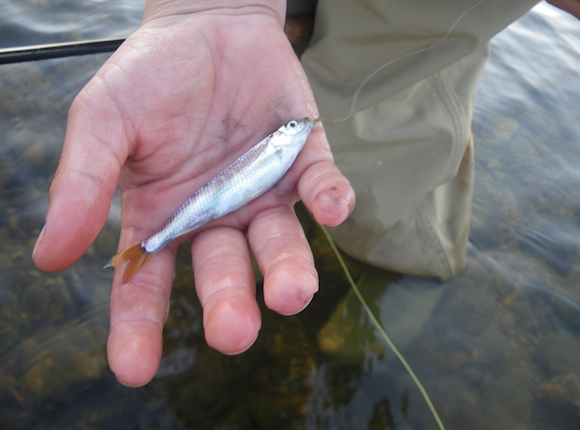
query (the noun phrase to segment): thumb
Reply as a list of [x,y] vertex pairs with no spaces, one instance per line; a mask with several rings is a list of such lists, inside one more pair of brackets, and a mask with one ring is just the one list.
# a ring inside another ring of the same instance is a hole
[[[39,236],[33,252],[33,258],[38,268],[51,271],[64,269],[77,261],[91,245],[107,219],[111,202],[115,192],[121,167],[126,157],[123,135],[120,120],[111,121],[111,118],[120,118],[114,111],[114,104],[109,102],[103,96],[91,97],[90,103],[86,103],[88,97],[87,92],[82,92],[75,100],[70,111],[63,150],[57,171],[50,190],[49,206],[46,218],[46,223]],[[107,124],[106,130],[101,126]]]

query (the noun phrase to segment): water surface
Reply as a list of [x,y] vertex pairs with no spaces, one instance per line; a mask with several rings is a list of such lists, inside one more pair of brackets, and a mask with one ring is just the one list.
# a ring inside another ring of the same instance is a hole
[[[29,255],[44,220],[50,182],[58,162],[70,102],[109,55],[101,54],[0,67],[0,417],[1,429],[147,429],[152,428],[283,429],[436,429],[435,423],[416,387],[370,322],[348,285],[321,233],[302,210],[302,219],[315,253],[322,285],[312,304],[297,317],[281,317],[262,307],[264,321],[258,342],[246,353],[232,357],[221,355],[204,344],[200,306],[195,296],[187,249],[181,249],[170,313],[164,333],[164,355],[159,373],[150,385],[139,389],[122,388],[108,369],[105,352],[111,273],[101,268],[116,249],[120,211],[117,200],[104,230],[86,256],[69,269],[52,274],[36,270]],[[466,269],[447,283],[377,270],[349,259],[350,266],[367,300],[424,384],[448,429],[568,429],[580,426],[580,199],[579,104],[580,22],[543,4],[495,38],[492,53],[477,99],[474,120],[477,168],[472,228]],[[143,5],[137,1],[6,1],[0,5],[0,47],[125,36],[138,27]]]

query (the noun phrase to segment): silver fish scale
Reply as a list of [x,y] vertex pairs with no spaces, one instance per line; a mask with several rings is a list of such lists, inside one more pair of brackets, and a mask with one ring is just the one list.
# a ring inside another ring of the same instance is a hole
[[292,164],[304,145],[315,122],[307,118],[291,121],[258,143],[201,188],[190,198],[155,232],[141,243],[141,247],[148,253],[156,253],[174,239],[198,228],[209,221],[223,216],[240,208],[264,193],[279,181]]

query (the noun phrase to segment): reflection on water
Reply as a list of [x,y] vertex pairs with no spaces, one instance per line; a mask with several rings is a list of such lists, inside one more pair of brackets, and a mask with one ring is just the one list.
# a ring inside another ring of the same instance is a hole
[[[436,426],[423,400],[407,374],[375,330],[345,280],[322,234],[304,213],[302,219],[314,250],[322,286],[310,307],[296,317],[281,317],[262,307],[264,322],[258,342],[246,353],[231,357],[219,354],[204,344],[200,306],[195,296],[185,247],[181,249],[170,313],[164,333],[164,356],[158,376],[146,388],[130,389],[120,386],[108,370],[105,353],[111,273],[101,268],[116,249],[119,220],[118,201],[98,241],[74,267],[54,274],[37,271],[29,256],[44,219],[50,181],[57,164],[64,133],[67,110],[74,96],[108,56],[97,55],[0,67],[0,298],[0,421],[2,429],[127,429],[140,428],[299,429],[432,429]],[[580,82],[576,68],[580,59],[578,22],[542,5],[497,38],[477,101],[474,123],[477,169],[472,233],[466,270],[447,283],[384,272],[350,261],[351,268],[367,300],[426,387],[447,429],[571,429],[580,424],[580,249],[579,152]],[[50,27],[39,28],[38,8],[49,9],[46,2],[5,2],[0,8],[1,33],[10,28],[14,38],[8,45],[43,42],[43,32],[52,32],[53,41],[76,38],[112,36],[102,24],[86,23],[87,33],[71,23],[73,14],[115,15],[113,32],[127,34],[139,19],[141,5],[128,1],[77,2],[68,15],[54,16]],[[63,7],[63,2],[51,2],[50,7]]]
[[0,3],[0,48],[7,48],[22,46],[106,38],[126,37],[139,26],[144,0],[91,0],[80,1],[60,0],[6,0]]

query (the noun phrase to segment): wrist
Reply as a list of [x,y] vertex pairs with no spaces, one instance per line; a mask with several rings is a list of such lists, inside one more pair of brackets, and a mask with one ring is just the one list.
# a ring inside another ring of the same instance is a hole
[[266,14],[272,16],[283,26],[284,25],[286,10],[286,0],[146,0],[145,8],[143,18],[143,22],[147,22],[158,19],[181,17],[199,13],[214,13],[222,15],[229,15]]

